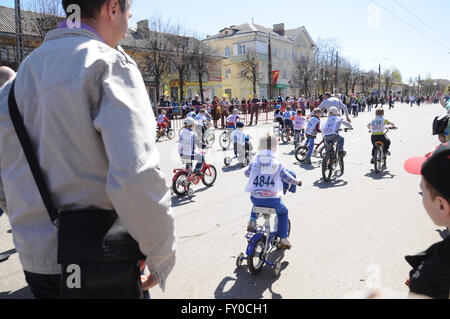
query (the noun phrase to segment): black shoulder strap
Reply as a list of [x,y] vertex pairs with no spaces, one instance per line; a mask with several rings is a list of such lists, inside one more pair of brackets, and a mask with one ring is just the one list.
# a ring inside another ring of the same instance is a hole
[[14,79],[11,88],[8,101],[9,111],[12,122],[21,144],[35,181],[45,206],[52,222],[56,225],[58,217],[58,211],[54,205],[48,188],[34,151],[33,147],[23,121],[23,119],[18,109],[14,93],[15,81]]

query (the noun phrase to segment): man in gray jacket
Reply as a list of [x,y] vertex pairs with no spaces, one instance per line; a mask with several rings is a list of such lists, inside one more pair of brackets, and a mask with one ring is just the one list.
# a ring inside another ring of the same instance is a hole
[[[156,122],[142,76],[135,62],[117,45],[126,35],[130,14],[130,0],[63,0],[62,4],[68,15],[74,13],[75,20],[69,20],[47,34],[43,44],[25,59],[18,70],[15,86],[15,97],[54,201],[59,210],[72,210],[94,208],[116,211],[130,234],[138,243],[150,272],[143,280],[144,291],[158,284],[164,290],[166,280],[175,263],[175,235],[169,189],[159,167],[159,155],[155,145]],[[0,174],[3,187],[0,191],[1,204],[9,218],[13,232],[14,243],[28,283],[36,298],[58,298],[61,268],[57,261],[57,230],[50,220],[35,183],[9,116],[8,107],[8,95],[11,85],[10,81],[0,93]],[[77,12],[81,14],[81,20],[77,22]]]

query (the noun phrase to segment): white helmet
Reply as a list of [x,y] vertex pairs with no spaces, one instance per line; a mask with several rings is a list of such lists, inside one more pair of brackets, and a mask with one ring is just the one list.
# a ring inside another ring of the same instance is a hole
[[329,116],[335,116],[339,115],[339,112],[337,108],[336,107],[332,107],[330,108],[329,108],[328,112]]
[[187,119],[183,119],[185,120],[183,121],[185,126],[192,126],[195,122],[193,118],[189,117],[185,118]]

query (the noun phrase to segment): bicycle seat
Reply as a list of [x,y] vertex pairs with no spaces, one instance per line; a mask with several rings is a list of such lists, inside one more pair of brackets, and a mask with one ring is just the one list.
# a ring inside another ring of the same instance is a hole
[[253,211],[255,214],[262,215],[271,215],[276,214],[276,210],[274,208],[262,207],[255,206],[253,207]]

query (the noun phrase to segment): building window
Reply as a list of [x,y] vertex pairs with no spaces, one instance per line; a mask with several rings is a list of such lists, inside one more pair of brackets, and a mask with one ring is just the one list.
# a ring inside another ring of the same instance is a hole
[[15,52],[14,48],[8,48],[9,62],[15,62],[15,54],[14,50]]
[[272,52],[273,50],[272,54],[274,58],[277,58],[277,50],[278,49],[274,48],[273,48]]
[[0,48],[0,56],[1,60],[6,61],[8,60],[8,52],[6,48]]
[[231,78],[230,73],[231,75],[231,70],[229,69],[225,69],[225,79],[227,79]]
[[288,71],[284,70],[282,72],[282,77],[285,81],[287,78],[287,72]]
[[225,56],[228,58],[230,58],[231,55],[230,51],[230,47],[226,47],[225,50]]
[[286,50],[283,50],[282,55],[282,59],[284,60],[288,59],[287,58]]
[[238,44],[238,55],[241,55],[246,54],[247,50],[246,49],[246,45],[242,44]]
[[241,78],[245,78],[246,77],[246,73],[245,69],[241,69],[240,74]]
[[291,56],[292,61],[295,61],[296,55],[295,56],[295,51],[293,51],[291,55]]

